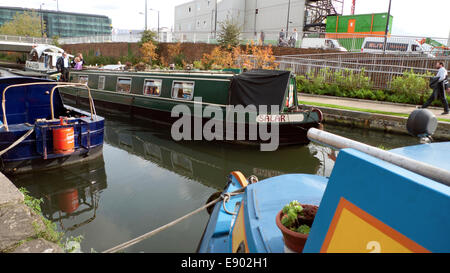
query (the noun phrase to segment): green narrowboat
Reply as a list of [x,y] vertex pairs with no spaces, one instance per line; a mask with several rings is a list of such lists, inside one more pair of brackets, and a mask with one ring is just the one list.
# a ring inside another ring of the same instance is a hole
[[[110,112],[123,113],[136,117],[150,120],[154,122],[172,125],[186,115],[193,121],[189,123],[193,128],[183,140],[212,140],[229,141],[237,143],[252,144],[270,142],[262,136],[261,126],[266,128],[267,132],[277,127],[279,145],[296,144],[304,144],[309,142],[306,136],[307,130],[312,127],[318,128],[321,124],[323,114],[317,109],[303,109],[298,104],[295,76],[289,71],[255,70],[238,74],[227,72],[160,71],[144,72],[135,72],[92,70],[71,71],[69,81],[86,84],[91,88],[92,96],[97,108]],[[67,87],[60,91],[66,103],[77,105],[87,104],[88,99],[79,87]],[[201,119],[201,135],[209,121],[217,122],[213,129],[214,139],[198,137],[198,123]],[[182,106],[190,112],[176,115],[172,112],[176,106]],[[274,112],[272,106],[277,106],[279,110]],[[224,126],[216,126],[220,122]],[[258,136],[251,134],[256,131]],[[242,122],[242,113],[245,117]],[[183,130],[188,129],[183,126]]]

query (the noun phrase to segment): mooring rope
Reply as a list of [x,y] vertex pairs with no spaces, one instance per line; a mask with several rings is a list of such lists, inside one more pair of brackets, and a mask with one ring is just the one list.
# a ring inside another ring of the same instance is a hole
[[226,203],[230,200],[231,196],[231,194],[230,193],[227,193],[223,194],[219,197],[223,199],[223,208],[225,212],[231,215],[236,215],[236,213],[235,212],[231,212],[227,210],[226,205]]
[[32,132],[33,134],[34,128],[33,126],[29,131],[20,138],[17,140],[7,148],[1,151],[0,152],[0,156],[1,156],[19,144],[24,141]]
[[175,220],[167,224],[133,239],[128,241],[109,249],[102,252],[103,253],[114,253],[122,250],[138,243],[159,233],[177,224],[186,219],[215,204],[223,200],[225,196],[229,197],[234,196],[241,194],[245,191],[245,187],[240,189],[233,192],[222,195],[218,198],[199,208],[186,215]]

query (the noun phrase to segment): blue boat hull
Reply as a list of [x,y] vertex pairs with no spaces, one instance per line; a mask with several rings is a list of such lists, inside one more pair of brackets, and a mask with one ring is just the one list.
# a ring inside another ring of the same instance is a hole
[[[0,153],[0,171],[7,173],[19,173],[37,170],[48,169],[84,161],[98,157],[102,152],[104,133],[104,118],[75,108],[64,105],[57,89],[53,92],[53,101],[51,102],[50,91],[59,83],[40,79],[21,77],[13,78],[0,78],[0,90],[4,90],[3,95],[6,103],[0,118],[6,124],[0,124]],[[54,130],[73,128],[73,140],[64,139],[61,141],[68,141],[73,144],[73,150],[63,154],[52,147],[54,142],[53,136]],[[60,117],[66,121],[61,123]]]
[[[229,193],[245,187],[244,193],[233,197],[227,202],[222,201],[216,204],[197,251],[204,253],[280,253],[293,251],[285,247],[282,234],[276,223],[276,216],[283,206],[296,199],[302,204],[318,205],[319,207],[303,250],[306,253],[407,253],[450,252],[450,218],[448,212],[450,205],[450,187],[442,181],[430,179],[419,174],[353,149],[349,148],[340,151],[329,179],[314,175],[292,174],[273,177],[248,186],[245,177],[232,173],[224,193]],[[405,156],[445,170],[450,170],[450,162],[447,157],[450,152],[450,142],[411,146],[393,150],[391,153]]]

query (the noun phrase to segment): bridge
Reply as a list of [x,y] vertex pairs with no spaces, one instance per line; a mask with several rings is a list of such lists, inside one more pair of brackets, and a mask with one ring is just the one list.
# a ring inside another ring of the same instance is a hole
[[48,38],[26,37],[16,36],[4,35],[0,35],[0,51],[16,52],[20,52],[29,53],[33,47],[39,44],[51,44],[53,43],[53,39]]

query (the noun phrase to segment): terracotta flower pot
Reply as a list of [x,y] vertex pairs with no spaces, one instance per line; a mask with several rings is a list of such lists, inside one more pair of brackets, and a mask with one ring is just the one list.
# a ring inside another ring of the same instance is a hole
[[[281,220],[283,216],[283,214],[282,210],[277,214],[276,219],[276,223],[278,227],[281,231],[283,235],[285,245],[291,250],[300,253],[302,252],[305,244],[308,237],[308,235],[292,231],[286,227],[281,223]],[[317,206],[310,205],[306,205],[302,204],[303,208],[307,208],[309,207],[317,209]]]

